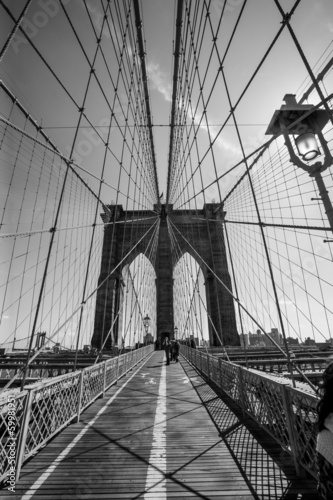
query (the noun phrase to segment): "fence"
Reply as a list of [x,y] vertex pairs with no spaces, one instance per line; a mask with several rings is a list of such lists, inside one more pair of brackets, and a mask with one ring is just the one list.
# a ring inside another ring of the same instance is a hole
[[57,433],[74,420],[79,421],[80,415],[97,397],[103,396],[106,390],[153,351],[153,344],[140,349],[132,351],[76,372],[64,375],[27,387],[21,392],[11,392],[5,393],[5,400],[0,401],[0,484],[7,478],[14,477],[18,480],[22,464],[48,442]]
[[232,398],[242,409],[244,416],[249,415],[279,443],[281,447],[292,455],[297,473],[301,476],[304,469],[317,479],[317,475],[315,459],[316,455],[315,449],[316,445],[316,421],[317,417],[316,406],[318,399],[315,395],[290,386],[287,380],[274,380],[272,376],[257,373],[248,369],[189,347],[182,345],[181,352],[204,376]]

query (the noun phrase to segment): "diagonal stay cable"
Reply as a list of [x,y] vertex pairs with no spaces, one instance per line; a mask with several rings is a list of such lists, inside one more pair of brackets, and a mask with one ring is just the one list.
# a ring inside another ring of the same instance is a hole
[[[32,356],[27,360],[27,366],[24,368],[26,369],[31,363],[45,348],[50,340],[52,340],[76,314],[80,312],[85,305],[95,294],[104,284],[110,277],[123,263],[143,240],[159,221],[158,218],[154,225],[149,228],[146,232],[123,258],[109,273],[103,281],[86,297],[85,301],[80,304],[71,314],[53,333],[48,339],[43,346],[36,350]],[[3,388],[1,392],[5,391],[19,376],[23,371],[23,369],[19,369],[17,372],[8,382]]]
[[[215,274],[213,270],[191,244],[183,235],[178,229],[172,221],[170,223],[176,230],[186,243],[197,256],[205,267],[209,270],[226,290],[239,305],[258,327],[269,339],[275,346],[281,352],[286,359],[287,357],[285,351],[281,347],[266,331],[263,327],[247,309],[241,302],[232,292],[222,280]],[[296,365],[292,359],[291,361],[292,365],[298,372],[307,382],[314,389],[316,388],[309,379],[305,375]]]

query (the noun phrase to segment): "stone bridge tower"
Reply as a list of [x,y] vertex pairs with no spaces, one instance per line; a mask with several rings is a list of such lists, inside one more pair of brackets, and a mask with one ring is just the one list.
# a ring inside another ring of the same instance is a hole
[[[177,241],[177,246],[183,254],[187,252],[196,260],[202,269],[205,281],[207,307],[210,318],[209,327],[210,345],[220,346],[218,335],[223,339],[224,345],[240,345],[237,329],[233,299],[226,289],[214,276],[215,273],[231,291],[232,286],[227,264],[226,250],[224,245],[223,222],[224,214],[219,204],[206,204],[201,211],[193,210],[182,211],[174,210],[172,205],[154,206],[160,213],[159,237],[156,262],[152,262],[155,269],[157,296],[157,323],[156,328],[158,341],[161,343],[166,335],[172,338],[174,330],[173,307],[173,268],[176,264],[172,257],[171,244],[168,228],[168,222],[174,228],[173,232]],[[119,321],[114,321],[121,306],[123,298],[121,270],[119,264],[125,255],[129,254],[128,260],[123,260],[122,265],[130,264],[139,254],[143,253],[152,235],[154,220],[151,210],[146,213],[133,211],[124,213],[122,205],[108,207],[110,212],[102,217],[105,222],[116,222],[105,227],[101,267],[96,303],[95,323],[91,346],[100,348],[106,336],[111,329],[112,334],[105,345],[106,350],[118,341]],[[141,241],[134,251],[130,253],[134,232],[136,241]],[[126,220],[134,220],[141,219],[137,222],[126,225]],[[112,269],[116,270],[110,275]],[[209,270],[203,261],[209,266]]]

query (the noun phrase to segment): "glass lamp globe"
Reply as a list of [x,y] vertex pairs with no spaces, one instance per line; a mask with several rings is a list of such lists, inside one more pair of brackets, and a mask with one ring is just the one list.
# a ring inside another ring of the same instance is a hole
[[305,133],[300,135],[295,139],[295,143],[299,154],[302,158],[302,159],[306,161],[310,161],[317,157],[320,153],[317,141],[315,135],[312,133]]
[[147,329],[149,327],[150,323],[150,318],[147,314],[143,319],[143,323],[145,328]]

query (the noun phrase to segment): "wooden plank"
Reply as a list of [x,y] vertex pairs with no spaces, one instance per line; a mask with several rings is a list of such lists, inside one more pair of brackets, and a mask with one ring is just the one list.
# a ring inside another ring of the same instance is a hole
[[[249,431],[240,418],[214,392],[186,361],[162,368],[164,352],[156,352],[127,383],[133,372],[109,390],[104,398],[98,400],[83,413],[80,422],[68,427],[23,467],[21,477],[14,494],[3,489],[0,493],[0,499],[22,499],[27,492],[34,495],[25,497],[39,500],[76,499],[89,500],[147,498],[154,500],[200,498],[230,500],[252,500],[259,497],[266,497],[271,499],[292,498],[302,495],[302,500],[318,500],[314,481],[296,478],[291,458],[285,456],[281,465],[281,450],[270,437],[260,432],[263,442],[262,446],[253,434],[258,426]],[[86,433],[71,449],[67,448],[81,432]],[[165,395],[161,396],[160,389],[164,379],[163,370],[166,370]],[[157,408],[161,401],[165,406],[165,413],[159,417]],[[107,402],[122,387],[121,391],[108,407]],[[59,455],[67,449],[67,454],[60,460]],[[104,407],[103,413],[96,419],[96,414]],[[48,468],[54,465],[51,473]]]

